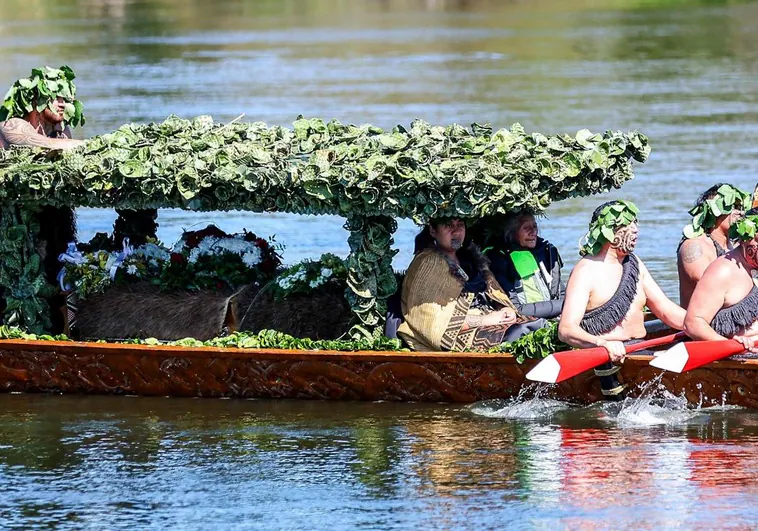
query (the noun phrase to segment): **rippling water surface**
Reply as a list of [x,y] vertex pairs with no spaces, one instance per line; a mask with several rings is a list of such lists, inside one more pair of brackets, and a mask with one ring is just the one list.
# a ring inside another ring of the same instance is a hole
[[[752,189],[758,153],[758,4],[750,2],[669,0],[68,0],[4,0],[0,4],[0,84],[9,84],[38,64],[70,64],[74,69],[89,123],[79,135],[101,134],[129,121],[161,120],[171,113],[186,117],[207,113],[224,122],[246,113],[245,119],[289,125],[299,113],[390,127],[419,117],[436,124],[490,122],[498,129],[520,121],[528,131],[572,133],[579,129],[639,129],[649,136],[654,151],[648,163],[637,166],[637,178],[612,196],[633,199],[642,209],[643,225],[639,253],[669,295],[677,294],[673,255],[689,206],[699,191],[720,180]],[[224,528],[564,528],[568,529],[755,528],[757,412],[737,409],[687,410],[673,397],[585,409],[543,399],[462,406],[405,404],[239,401],[0,395],[0,527],[102,529]],[[328,251],[347,254],[341,218],[238,214],[198,214],[162,212],[159,237],[171,243],[184,228],[215,220],[225,228],[278,236],[288,263]],[[585,230],[590,210],[604,198],[596,197],[556,203],[542,225],[545,236],[558,245],[569,268],[576,259],[576,242]],[[111,227],[113,212],[81,210],[81,238]],[[405,221],[398,230],[396,268],[407,267],[415,226]]]
[[533,416],[513,413],[514,404],[491,402],[469,406],[368,403],[0,395],[0,517],[6,526],[91,529],[235,528],[298,529],[500,528],[521,529],[565,528],[569,529],[754,528],[756,521],[754,504],[758,493],[758,413],[749,410],[716,408],[692,412],[665,401],[580,407],[539,400],[529,403]]

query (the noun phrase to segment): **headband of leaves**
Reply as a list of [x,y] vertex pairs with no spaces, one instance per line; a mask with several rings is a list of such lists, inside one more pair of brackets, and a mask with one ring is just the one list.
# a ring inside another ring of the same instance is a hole
[[580,244],[580,255],[595,255],[599,253],[605,243],[613,242],[616,230],[622,227],[627,226],[636,221],[639,211],[635,204],[630,201],[618,200],[603,208],[596,219],[590,223],[589,230],[583,239],[586,240],[584,244]]
[[707,231],[715,227],[717,220],[720,216],[729,214],[736,209],[742,209],[750,203],[750,195],[747,193],[729,184],[724,184],[717,189],[714,197],[703,201],[692,208],[689,213],[693,218],[690,224],[684,227],[683,233],[684,237],[688,239],[695,238],[703,234]]
[[33,69],[30,77],[17,80],[11,87],[7,93],[0,109],[0,122],[15,117],[22,118],[34,110],[41,112],[47,107],[54,111],[54,104],[57,98],[61,97],[64,101],[64,122],[73,127],[84,125],[83,106],[81,102],[75,99],[76,89],[74,82],[75,74],[71,68],[65,65],[55,69],[47,66]]
[[758,210],[751,210],[746,215],[731,226],[729,231],[729,235],[732,239],[742,241],[748,241],[754,239],[758,231]]

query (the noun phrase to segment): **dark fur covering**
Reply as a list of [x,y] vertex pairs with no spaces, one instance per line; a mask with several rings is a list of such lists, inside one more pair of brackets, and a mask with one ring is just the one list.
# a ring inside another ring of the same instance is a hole
[[348,331],[352,320],[352,315],[344,294],[345,287],[341,284],[328,283],[307,294],[294,294],[282,300],[275,299],[272,290],[263,289],[247,307],[239,306],[240,330],[257,332],[263,329],[271,329],[286,333],[299,338],[324,339],[337,339]]
[[129,286],[116,286],[108,288],[103,294],[93,296],[79,303],[77,317],[77,329],[82,339],[119,339],[152,337],[163,340],[175,340],[190,337],[200,340],[208,340],[222,335],[227,330],[237,330],[239,312],[236,306],[236,297],[251,297],[249,293],[254,287],[250,286],[237,293],[219,293],[206,290],[198,292],[180,292],[164,293],[148,283],[137,283]]

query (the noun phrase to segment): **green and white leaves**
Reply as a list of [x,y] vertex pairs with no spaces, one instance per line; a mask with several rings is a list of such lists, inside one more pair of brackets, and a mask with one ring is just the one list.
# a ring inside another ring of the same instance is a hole
[[618,200],[604,207],[597,218],[590,224],[588,232],[585,236],[586,242],[580,246],[580,253],[582,256],[587,255],[596,255],[605,243],[614,241],[615,235],[615,231],[619,228],[628,225],[637,220],[639,209],[630,201]]
[[714,197],[705,200],[691,208],[689,213],[693,218],[690,224],[684,227],[683,232],[683,236],[687,239],[695,238],[705,233],[709,230],[715,227],[718,217],[729,214],[735,209],[741,210],[750,204],[751,195],[729,184],[724,184],[717,189]]
[[[469,129],[460,126],[436,127],[419,120],[386,132],[372,125],[345,125],[335,120],[297,118],[292,129],[258,123],[214,124],[208,116],[186,121],[172,116],[160,124],[126,125],[111,133],[90,139],[84,148],[57,155],[53,165],[37,151],[16,150],[0,153],[0,174],[12,173],[15,178],[0,187],[0,196],[33,203],[75,206],[139,208],[154,206],[202,210],[288,211],[296,213],[402,217],[422,222],[439,215],[473,218],[527,208],[539,214],[555,200],[609,191],[633,177],[632,160],[645,160],[649,152],[646,138],[639,133],[606,132],[600,135],[581,130],[576,136],[527,134],[520,125],[494,132],[488,127],[475,124]],[[32,186],[31,174],[44,174],[43,185]]]
[[732,239],[740,241],[748,241],[754,239],[758,231],[758,215],[746,215],[745,217],[739,220],[730,227],[729,235]]
[[75,74],[71,68],[64,65],[59,70],[47,66],[33,69],[30,77],[17,80],[8,91],[0,108],[0,122],[15,117],[22,118],[33,110],[42,111],[47,107],[54,111],[54,105],[56,98],[61,97],[64,101],[64,122],[73,127],[84,124],[83,105],[75,99],[76,89],[74,82]]

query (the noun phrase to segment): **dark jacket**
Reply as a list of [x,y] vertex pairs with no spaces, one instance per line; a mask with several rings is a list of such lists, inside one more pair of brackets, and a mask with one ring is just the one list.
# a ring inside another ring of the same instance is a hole
[[[490,248],[485,252],[491,263],[490,268],[498,282],[504,289],[519,311],[524,315],[545,318],[557,317],[561,312],[565,295],[565,287],[561,280],[561,274],[562,260],[556,247],[542,238],[538,238],[536,247],[532,249],[523,248],[518,245],[511,245],[500,248]],[[525,303],[522,281],[510,256],[510,252],[529,250],[539,264],[544,264],[545,270],[549,273],[551,278],[548,287],[550,299],[541,302]]]

